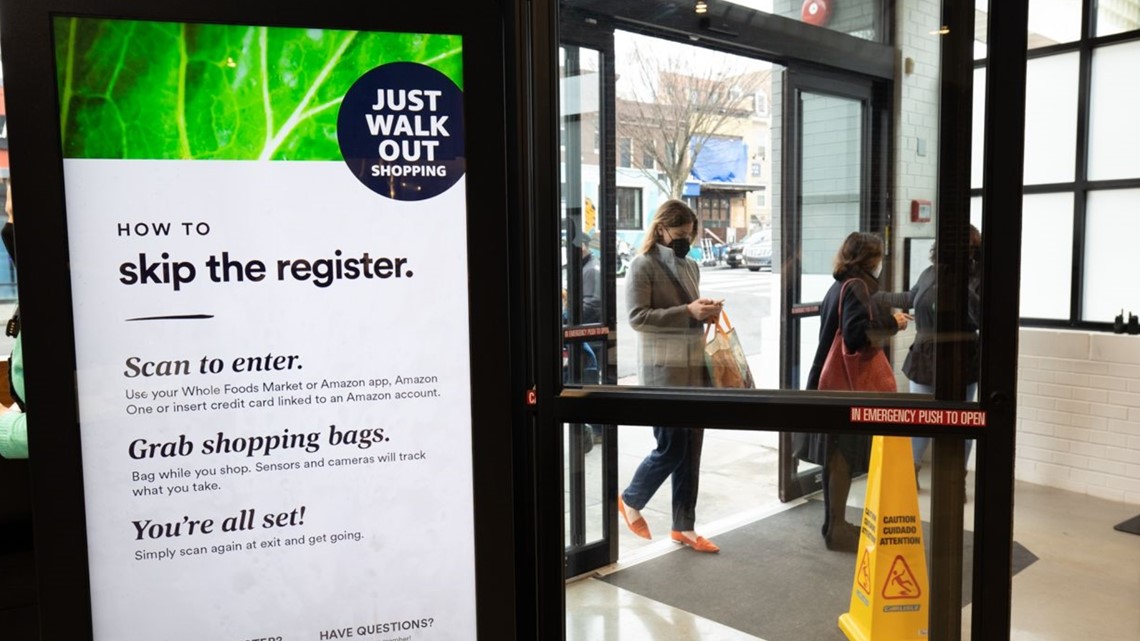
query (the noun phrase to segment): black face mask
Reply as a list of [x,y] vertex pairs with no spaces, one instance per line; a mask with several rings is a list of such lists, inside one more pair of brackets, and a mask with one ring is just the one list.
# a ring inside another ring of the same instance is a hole
[[11,259],[15,261],[14,229],[14,225],[10,222],[6,222],[0,232],[0,237]]
[[691,245],[688,239],[681,238],[672,240],[670,247],[677,258],[681,259],[685,258],[691,249]]

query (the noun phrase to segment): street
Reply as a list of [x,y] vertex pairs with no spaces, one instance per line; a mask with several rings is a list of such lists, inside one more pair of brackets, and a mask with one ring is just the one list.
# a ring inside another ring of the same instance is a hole
[[[779,388],[779,314],[780,276],[767,271],[752,272],[744,268],[732,269],[722,265],[701,268],[701,296],[724,300],[724,310],[736,331],[748,358],[757,387]],[[629,326],[626,306],[624,278],[617,278],[616,284],[618,375],[619,384],[637,385],[636,356],[636,334]]]

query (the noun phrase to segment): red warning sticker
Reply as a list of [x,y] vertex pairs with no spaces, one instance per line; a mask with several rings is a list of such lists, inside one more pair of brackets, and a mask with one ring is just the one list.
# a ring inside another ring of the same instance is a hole
[[851,423],[909,424],[914,425],[936,425],[978,427],[986,427],[986,412],[982,410],[920,409],[912,408],[865,407],[851,407],[850,416]]
[[882,591],[882,598],[887,599],[914,599],[921,596],[921,587],[903,556],[898,554],[893,562]]

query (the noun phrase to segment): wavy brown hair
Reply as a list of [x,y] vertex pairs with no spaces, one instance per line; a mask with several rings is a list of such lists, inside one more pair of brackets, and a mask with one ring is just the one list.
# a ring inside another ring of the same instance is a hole
[[650,252],[658,241],[660,230],[688,225],[692,227],[693,240],[695,241],[698,230],[698,221],[696,215],[688,205],[681,200],[670,199],[660,205],[656,212],[638,253],[643,254]]
[[835,258],[833,276],[837,279],[860,271],[869,273],[875,262],[883,257],[883,240],[876,235],[864,232],[852,232],[847,236]]

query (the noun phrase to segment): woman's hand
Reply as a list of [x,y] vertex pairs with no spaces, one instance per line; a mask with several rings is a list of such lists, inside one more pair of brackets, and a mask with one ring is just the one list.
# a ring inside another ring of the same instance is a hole
[[723,300],[719,301],[707,298],[700,298],[688,304],[688,310],[691,316],[698,321],[715,320],[719,315],[723,308]]
[[913,319],[912,315],[899,311],[901,312],[895,312],[893,315],[897,323],[899,331],[905,330],[907,328],[909,320]]

